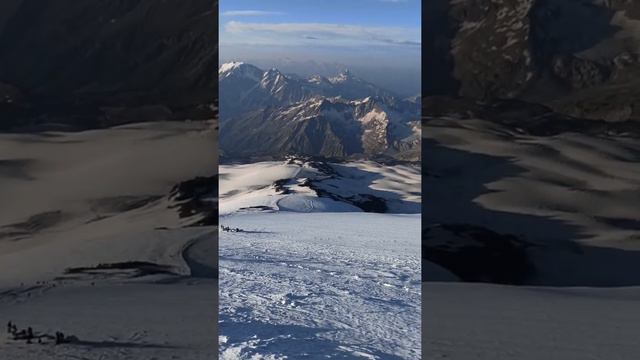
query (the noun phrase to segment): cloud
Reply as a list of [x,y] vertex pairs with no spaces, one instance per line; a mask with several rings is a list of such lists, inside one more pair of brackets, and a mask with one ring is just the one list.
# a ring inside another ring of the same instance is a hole
[[351,25],[320,23],[254,23],[235,21],[230,21],[225,24],[225,31],[231,34],[243,35],[247,38],[261,39],[264,41],[267,36],[273,41],[280,42],[290,42],[296,39],[320,39],[336,43],[347,42],[390,44],[409,46],[420,46],[420,31],[416,28],[382,27],[372,27]]
[[254,10],[231,10],[229,11],[225,11],[221,14],[224,16],[260,16],[279,15],[283,15],[283,13],[281,12],[272,11]]

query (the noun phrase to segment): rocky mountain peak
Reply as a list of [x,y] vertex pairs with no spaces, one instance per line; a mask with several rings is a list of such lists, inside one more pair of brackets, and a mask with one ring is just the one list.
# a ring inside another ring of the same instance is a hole
[[257,82],[262,78],[263,74],[262,70],[253,65],[238,61],[223,63],[219,68],[218,74],[220,80],[228,77],[239,77]]
[[616,0],[484,0],[476,1],[434,0],[427,5],[425,52],[425,77],[432,80],[426,86],[425,96],[459,96],[487,101],[503,99],[515,99],[544,104],[561,113],[574,116],[611,121],[640,119],[640,114],[635,113],[633,105],[640,97],[637,84],[640,72],[640,3],[636,1]]
[[336,76],[329,79],[331,83],[340,83],[345,82],[356,79],[355,77],[349,69],[344,69]]
[[[318,75],[305,79],[295,76],[284,75],[275,68],[263,73],[259,87],[244,83],[239,79],[225,78],[220,81],[222,118],[221,125],[221,146],[226,157],[263,156],[278,156],[294,153],[314,156],[343,157],[358,156],[362,157],[397,156],[406,160],[419,160],[419,130],[414,123],[418,120],[419,109],[415,104],[404,101],[395,101],[388,93],[372,84],[362,81],[331,81]],[[352,76],[348,71],[337,76],[351,80]]]

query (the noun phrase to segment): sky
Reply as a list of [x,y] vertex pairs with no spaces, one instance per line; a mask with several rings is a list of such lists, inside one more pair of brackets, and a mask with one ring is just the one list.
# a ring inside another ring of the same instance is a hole
[[220,17],[219,26],[220,62],[245,61],[265,68],[276,67],[285,72],[295,72],[303,76],[319,73],[328,77],[341,69],[347,68],[357,75],[405,95],[416,94],[420,89],[421,45],[421,2],[417,0],[219,0]]

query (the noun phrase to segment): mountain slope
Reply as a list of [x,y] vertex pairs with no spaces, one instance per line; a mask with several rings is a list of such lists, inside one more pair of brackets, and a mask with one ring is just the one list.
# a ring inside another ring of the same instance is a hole
[[[18,128],[45,123],[59,123],[84,128],[134,121],[179,118],[211,118],[210,106],[218,91],[214,73],[217,62],[217,49],[216,40],[217,16],[214,12],[217,2],[212,0],[176,0],[160,1],[150,0],[47,2],[32,0],[13,0],[0,5],[0,82],[0,91],[4,88],[21,94],[20,100],[13,96],[10,102],[0,100],[0,112],[3,116],[0,129]],[[7,98],[0,93],[0,99]]]
[[402,108],[389,106],[382,99],[369,97],[362,100],[351,101],[335,98],[314,97],[309,100],[282,107],[267,107],[222,123],[220,143],[225,156],[234,157],[261,156],[280,156],[290,154],[300,154],[340,158],[357,155],[392,155],[417,149],[420,138],[420,128],[415,113]]
[[425,77],[434,80],[427,84],[425,95],[459,96],[489,100],[500,98],[514,98],[548,105],[565,114],[586,119],[601,119],[609,121],[621,121],[639,118],[633,104],[640,98],[637,88],[640,64],[640,3],[622,0],[541,0],[469,1],[435,0],[426,5],[429,21],[425,21],[427,36],[424,58],[427,62]]
[[271,105],[283,106],[307,100],[316,96],[333,97],[340,96],[346,99],[353,100],[370,96],[377,96],[392,98],[393,94],[353,75],[347,70],[330,79],[317,75],[312,76],[306,79],[293,74],[285,74],[274,68],[264,71],[253,65],[241,62],[232,62],[220,65],[218,76],[220,88],[225,90],[221,95],[220,106],[222,110],[221,115],[221,121],[225,121],[235,116]]
[[252,65],[240,62],[225,63],[219,68],[221,123],[221,148],[225,157],[232,158],[257,156],[278,157],[289,154],[298,154],[341,158],[353,156],[390,156],[407,160],[419,160],[419,149],[420,129],[418,124],[419,102],[412,100],[399,100],[389,92],[365,81],[345,71],[332,78],[326,78],[318,75],[305,79],[293,74],[286,75],[275,69],[264,71]]
[[275,161],[224,165],[220,166],[220,302],[219,343],[220,359],[290,359],[318,358],[420,359],[419,331],[420,305],[419,213],[420,209],[420,166],[416,164],[387,165],[369,161],[332,163],[308,158],[290,157],[285,161]]

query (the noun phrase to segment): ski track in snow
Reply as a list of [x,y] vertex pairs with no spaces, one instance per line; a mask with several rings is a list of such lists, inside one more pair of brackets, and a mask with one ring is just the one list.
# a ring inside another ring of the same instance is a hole
[[328,359],[420,359],[421,274],[420,269],[420,215],[401,215],[362,213],[309,213],[278,212],[251,214],[234,214],[221,218],[223,225],[240,228],[245,232],[220,232],[220,288],[219,353],[221,359]]

